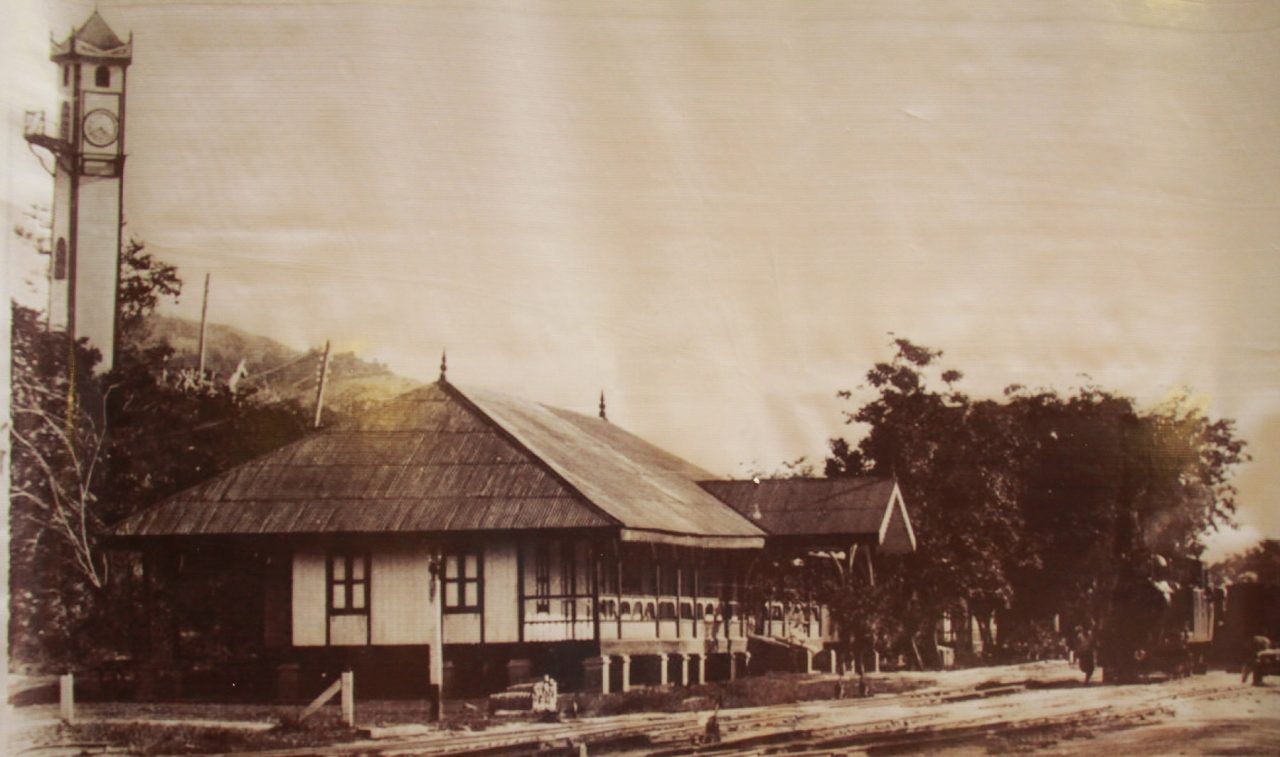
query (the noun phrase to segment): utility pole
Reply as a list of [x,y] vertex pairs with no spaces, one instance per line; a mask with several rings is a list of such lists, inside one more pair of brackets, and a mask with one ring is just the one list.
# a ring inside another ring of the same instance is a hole
[[198,375],[203,378],[205,369],[207,313],[210,281],[210,274],[206,273],[204,284],[202,309],[198,345]]
[[323,398],[328,376],[330,355],[330,341],[326,340],[321,363],[319,367],[316,396],[315,401],[314,428],[319,428],[321,425],[321,418],[323,406]]

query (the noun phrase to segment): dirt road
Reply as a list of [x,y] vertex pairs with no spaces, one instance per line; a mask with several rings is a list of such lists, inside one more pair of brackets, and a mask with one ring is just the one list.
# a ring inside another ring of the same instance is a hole
[[1080,686],[1079,675],[1064,664],[1046,664],[960,671],[945,676],[938,687],[908,694],[867,699],[801,703],[782,707],[721,711],[719,718],[721,741],[717,744],[700,743],[706,714],[657,714],[587,720],[569,725],[525,727],[510,735],[495,731],[444,740],[438,737],[396,739],[377,748],[383,754],[456,753],[498,747],[508,738],[507,748],[560,747],[585,742],[588,751],[677,755],[691,754],[894,753],[926,751],[947,754],[981,754],[1031,750],[1074,755],[1111,751],[1115,754],[1270,754],[1280,752],[1280,686],[1257,688],[1240,685],[1238,678],[1222,672],[1175,681],[1123,686]]
[[1280,680],[1260,688],[1240,684],[1239,677],[1222,671],[1175,681],[1122,686],[1080,685],[1080,674],[1064,663],[1054,662],[927,674],[937,685],[903,694],[721,711],[718,717],[720,741],[709,744],[705,738],[708,712],[648,713],[556,723],[512,722],[478,732],[422,730],[346,744],[258,753],[264,755],[390,755],[507,753],[578,754],[583,746],[590,753],[685,755],[700,754],[844,754],[929,753],[955,755],[1027,752],[1062,755],[1280,754]]

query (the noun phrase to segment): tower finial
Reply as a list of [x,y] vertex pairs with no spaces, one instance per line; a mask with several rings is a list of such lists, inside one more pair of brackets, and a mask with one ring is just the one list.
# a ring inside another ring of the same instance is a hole
[[442,349],[442,353],[440,367],[439,382],[447,382],[447,350]]
[[607,421],[605,394],[601,389],[599,403],[599,416],[601,420]]

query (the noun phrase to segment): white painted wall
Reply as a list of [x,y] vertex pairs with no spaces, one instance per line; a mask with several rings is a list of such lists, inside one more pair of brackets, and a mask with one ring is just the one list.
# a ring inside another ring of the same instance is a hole
[[434,634],[439,612],[435,601],[431,597],[429,557],[424,547],[399,546],[378,550],[372,554],[371,577],[372,644],[430,644]]
[[76,296],[76,338],[85,337],[103,354],[102,368],[110,368],[114,334],[119,247],[120,178],[80,176],[77,239],[75,255]]
[[300,551],[294,553],[292,576],[292,638],[294,646],[324,646],[326,642],[326,555],[320,551]]
[[484,598],[485,642],[490,643],[515,642],[519,640],[518,602],[518,565],[515,542],[509,538],[498,538],[486,544],[484,552]]
[[329,618],[329,646],[366,646],[369,642],[369,617],[364,615],[335,615]]
[[428,552],[421,547],[394,546],[375,549],[371,555],[370,580],[370,616],[352,615],[327,616],[326,553],[318,550],[302,550],[294,553],[292,574],[293,642],[294,646],[322,646],[326,644],[326,622],[329,623],[329,643],[334,646],[375,644],[384,645],[431,644],[439,612],[436,602],[431,596]]
[[[68,323],[68,311],[69,258],[72,241],[70,231],[71,178],[67,172],[59,167],[54,180],[54,200],[52,208],[52,223],[50,245],[51,254],[49,273],[50,278],[49,307],[49,321],[52,328],[65,329]],[[60,280],[52,280],[53,264],[52,255],[56,253],[58,239],[64,239],[68,253],[68,276]]]

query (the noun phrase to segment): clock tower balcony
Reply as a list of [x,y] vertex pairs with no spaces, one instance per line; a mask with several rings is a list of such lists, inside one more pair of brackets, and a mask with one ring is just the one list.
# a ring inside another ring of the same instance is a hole
[[70,153],[71,145],[67,140],[47,134],[46,120],[44,111],[27,111],[24,116],[24,138],[28,143],[48,150],[56,155],[60,156]]

